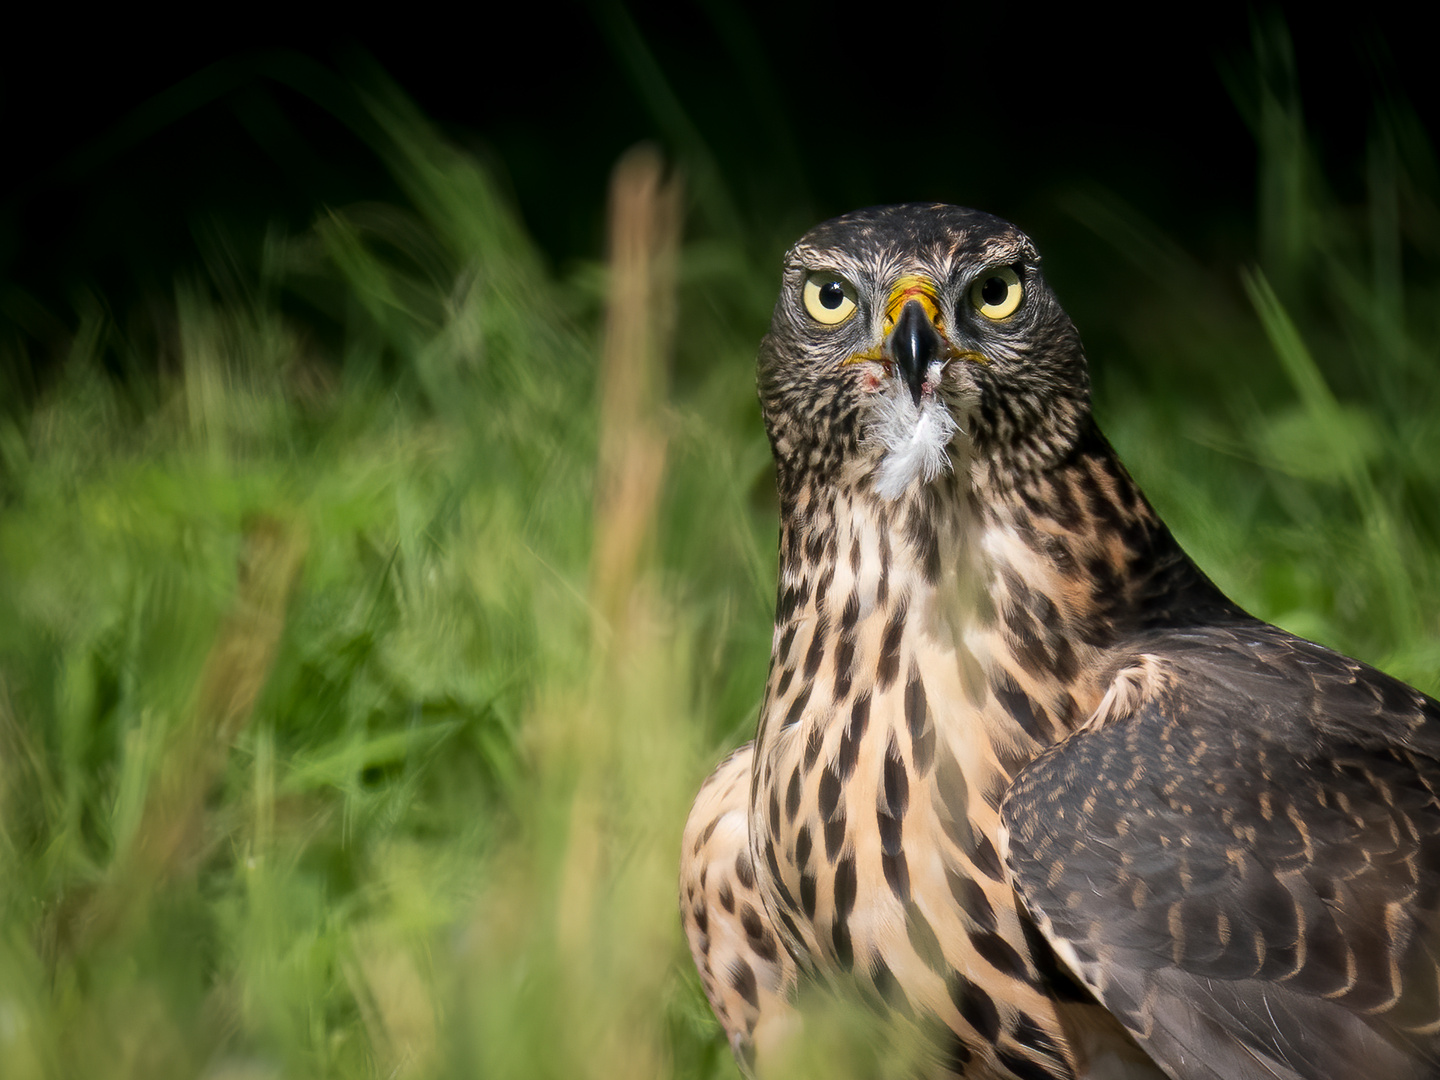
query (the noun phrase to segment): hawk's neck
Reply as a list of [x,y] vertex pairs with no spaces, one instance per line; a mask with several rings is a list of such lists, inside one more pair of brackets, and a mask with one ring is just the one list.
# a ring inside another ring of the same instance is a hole
[[1150,630],[1243,617],[1185,555],[1094,425],[1086,424],[1072,445],[1039,468],[1019,469],[1016,460],[957,456],[956,471],[925,485],[914,484],[896,500],[881,499],[865,474],[811,472],[782,483],[781,559],[769,710],[795,686],[828,684],[836,701],[850,696],[857,681],[883,691],[906,674],[896,669],[900,638],[927,653],[953,651],[965,692],[973,698],[1020,683],[1037,690],[1045,718],[1037,718],[1031,733],[1042,742],[1054,741],[1084,720],[1071,696],[1093,669],[1096,678],[1114,650]]
[[865,477],[782,474],[781,574],[769,681],[757,739],[750,814],[752,857],[768,907],[793,955],[833,968],[856,972],[862,994],[902,993],[916,1011],[946,1018],[956,1010],[953,985],[935,977],[935,970],[969,971],[973,995],[1017,1004],[1004,1023],[1029,1017],[1058,1045],[1067,1045],[1062,1011],[1047,988],[1046,950],[1031,950],[1025,920],[1005,880],[995,845],[1000,804],[1014,776],[1047,745],[1061,739],[1094,712],[1115,655],[1145,631],[1226,603],[1184,556],[1096,431],[1048,468],[1027,473],[956,455],[956,471],[887,502]]
[[978,763],[968,770],[994,804],[1016,772],[1044,748],[1085,722],[1100,700],[1117,658],[1149,631],[1192,623],[1244,618],[1184,555],[1098,431],[1089,425],[1071,447],[1043,469],[998,471],[991,460],[958,458],[954,472],[885,501],[865,477],[821,476],[782,487],[781,565],[770,673],[757,741],[761,775],[774,763],[799,757],[807,774],[821,754],[845,762],[873,716],[890,716],[923,771],[937,732],[955,742],[960,764]]

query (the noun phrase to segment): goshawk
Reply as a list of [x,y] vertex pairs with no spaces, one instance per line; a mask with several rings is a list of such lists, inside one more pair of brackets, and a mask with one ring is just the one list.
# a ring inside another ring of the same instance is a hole
[[957,206],[909,205],[856,212],[816,227],[789,251],[772,325],[759,351],[759,393],[779,475],[780,573],[770,672],[756,738],[724,762],[701,790],[684,833],[680,906],[705,989],[741,1063],[759,1071],[798,1026],[795,992],[810,982],[869,1005],[899,1034],[922,1040],[928,1073],[1031,1080],[1117,1074],[1186,1080],[1440,1076],[1440,704],[1379,671],[1254,619],[1225,597],[1178,547],[1093,422],[1082,342],[1045,282],[1032,240],[1003,220]]

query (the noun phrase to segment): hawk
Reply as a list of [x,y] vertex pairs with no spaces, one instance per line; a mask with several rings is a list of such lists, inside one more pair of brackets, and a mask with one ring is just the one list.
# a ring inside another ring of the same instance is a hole
[[779,476],[780,567],[771,664],[756,738],[723,762],[700,791],[683,835],[682,918],[703,986],[742,1066],[759,1072],[804,1025],[796,993],[812,985],[870,1006],[896,1036],[921,1045],[924,1074],[1029,1080],[1122,1075],[1189,1080],[1440,1076],[1440,704],[1388,675],[1255,619],[1229,600],[1184,554],[1092,420],[1086,361],[1077,331],[1045,283],[1034,243],[1013,225],[980,212],[941,204],[860,210],[816,227],[786,254],[781,292],[757,361],[759,393]]

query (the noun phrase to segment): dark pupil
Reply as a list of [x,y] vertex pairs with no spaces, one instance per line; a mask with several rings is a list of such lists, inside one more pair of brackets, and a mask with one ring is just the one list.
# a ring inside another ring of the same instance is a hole
[[987,305],[998,306],[1006,299],[1009,289],[1008,284],[1002,279],[998,277],[991,277],[984,282],[981,291],[982,298]]
[[834,310],[841,306],[845,298],[843,287],[839,282],[831,281],[821,286],[819,290],[819,298],[822,305],[829,310]]

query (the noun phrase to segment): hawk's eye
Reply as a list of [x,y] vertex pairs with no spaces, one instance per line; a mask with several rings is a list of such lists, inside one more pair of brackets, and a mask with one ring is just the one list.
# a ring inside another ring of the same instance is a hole
[[843,322],[853,314],[857,306],[855,289],[848,281],[832,273],[821,272],[812,274],[806,280],[803,291],[804,306],[811,317],[823,324],[834,325]]
[[1023,296],[1023,290],[1018,273],[1013,267],[999,267],[985,272],[975,280],[970,289],[971,303],[981,314],[992,320],[1005,319],[1017,309]]

